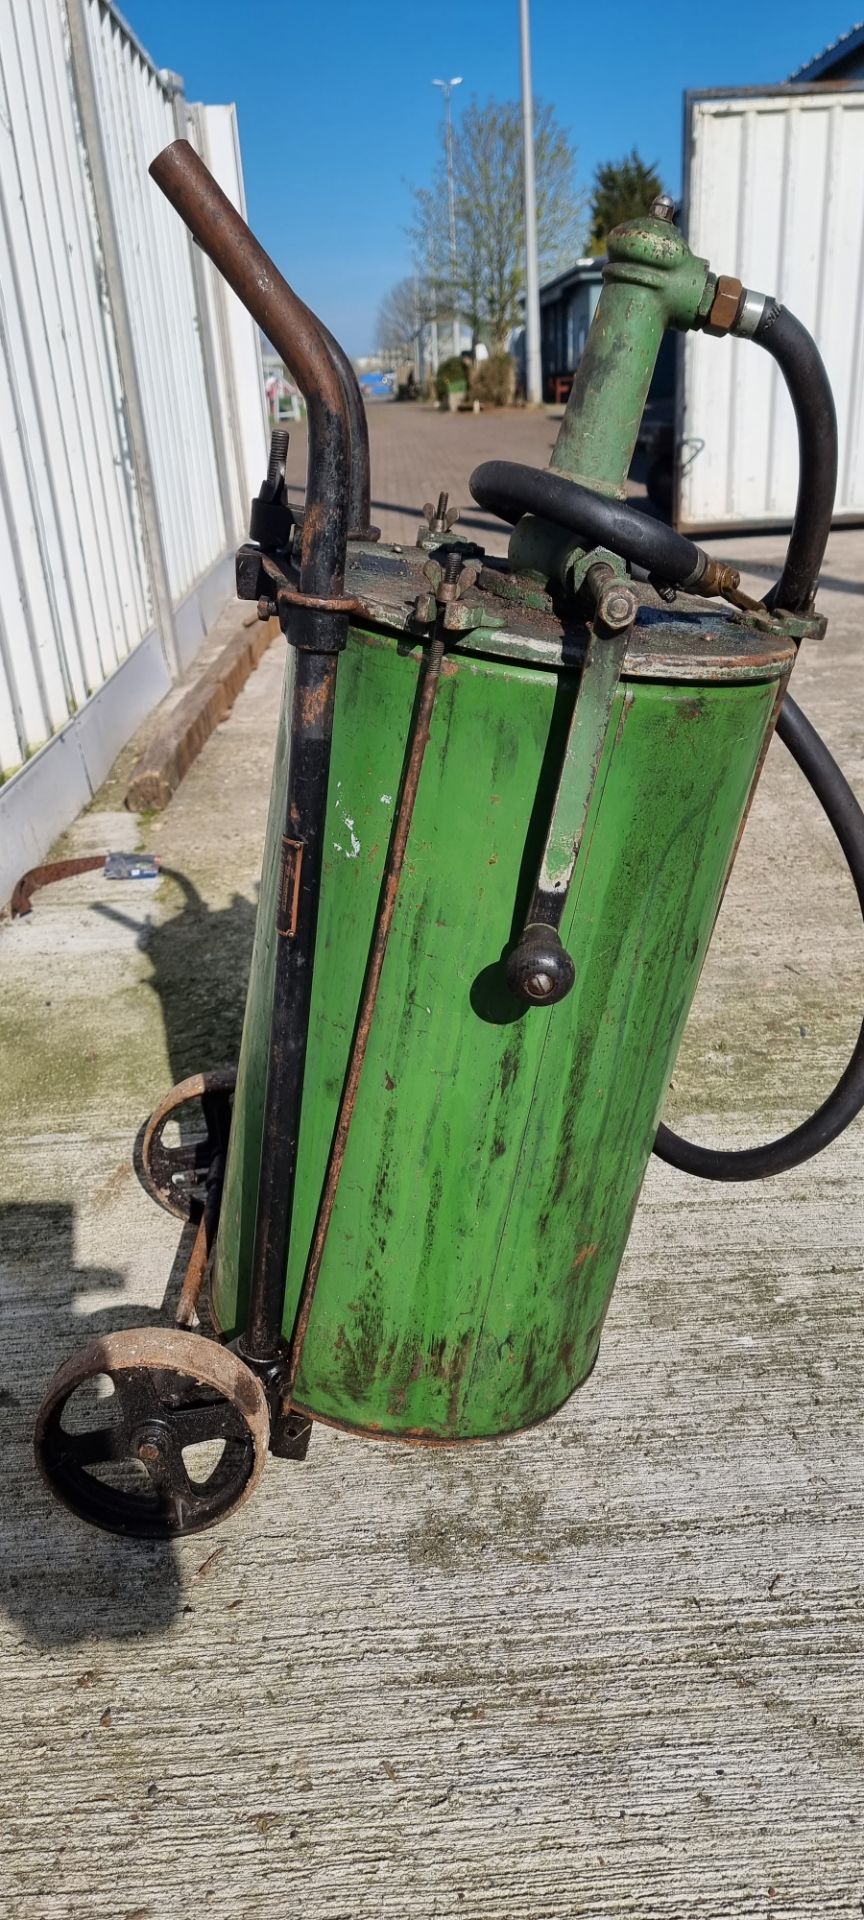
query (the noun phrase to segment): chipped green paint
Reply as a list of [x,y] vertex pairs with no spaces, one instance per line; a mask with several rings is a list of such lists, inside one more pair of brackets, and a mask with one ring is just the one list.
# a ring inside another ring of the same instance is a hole
[[[777,692],[777,666],[760,681],[695,687],[628,678],[619,685],[562,936],[578,967],[574,992],[555,1009],[523,1009],[507,994],[501,951],[519,931],[538,862],[578,686],[578,674],[453,653],[446,661],[355,1118],[298,1380],[297,1401],[323,1418],[393,1434],[475,1438],[521,1427],[554,1410],[591,1370],[665,1092]],[[389,636],[352,633],[339,669],[328,831],[285,1327],[290,1332],[348,1052],[416,686],[418,653]],[[214,1308],[226,1333],[241,1325],[251,1257],[273,955],[273,907],[285,761],[283,715],[214,1279]]]
[[601,630],[592,634],[584,661],[579,692],[566,747],[538,883],[541,891],[562,895],[571,883],[587,818],[612,706],[628,644],[628,632],[609,634]]

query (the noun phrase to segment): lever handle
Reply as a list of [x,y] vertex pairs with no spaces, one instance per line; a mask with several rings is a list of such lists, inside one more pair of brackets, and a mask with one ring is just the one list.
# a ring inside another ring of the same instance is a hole
[[577,977],[574,962],[563,946],[558,932],[572,885],[616,691],[637,607],[632,587],[621,581],[607,563],[596,563],[586,575],[586,586],[596,602],[586,655],[537,879],[522,936],[505,963],[505,976],[512,992],[530,1005],[552,1005],[566,998]]
[[531,1005],[552,1005],[564,999],[572,989],[576,975],[574,962],[563,946],[557,929],[541,922],[526,926],[519,941],[505,962],[505,977],[512,992]]

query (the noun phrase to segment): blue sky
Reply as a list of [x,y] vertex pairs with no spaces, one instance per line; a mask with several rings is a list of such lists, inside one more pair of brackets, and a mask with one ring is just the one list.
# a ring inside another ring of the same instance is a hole
[[[354,355],[372,349],[380,297],[410,268],[405,226],[410,214],[410,185],[426,181],[434,163],[441,104],[431,78],[464,75],[453,105],[472,95],[516,98],[519,85],[517,0],[450,0],[450,4],[414,6],[401,0],[178,0],[120,0],[123,12],[157,64],[183,74],[188,99],[237,102],[250,222],[287,277]],[[553,104],[577,147],[579,177],[588,187],[595,165],[637,146],[645,159],[656,162],[670,191],[680,188],[684,89],[778,83],[853,23],[819,0],[730,0],[721,8],[669,0],[657,8],[631,0],[592,6],[566,0],[531,0],[535,94]]]

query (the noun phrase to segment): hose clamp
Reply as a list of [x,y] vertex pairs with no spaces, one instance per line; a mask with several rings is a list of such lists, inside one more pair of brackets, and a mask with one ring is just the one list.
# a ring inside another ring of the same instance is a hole
[[770,302],[770,296],[745,288],[736,318],[731,330],[735,337],[753,338]]

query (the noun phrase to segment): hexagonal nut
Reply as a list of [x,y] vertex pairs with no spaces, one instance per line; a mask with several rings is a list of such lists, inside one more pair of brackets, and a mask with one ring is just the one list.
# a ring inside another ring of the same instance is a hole
[[715,332],[723,334],[728,333],[735,323],[744,289],[741,280],[730,276],[720,275],[717,280],[712,304],[706,322],[706,327]]

